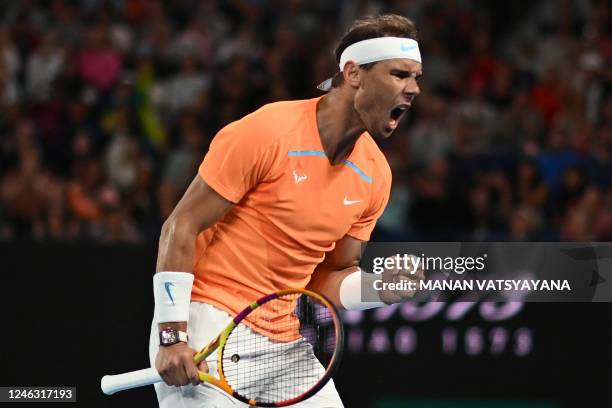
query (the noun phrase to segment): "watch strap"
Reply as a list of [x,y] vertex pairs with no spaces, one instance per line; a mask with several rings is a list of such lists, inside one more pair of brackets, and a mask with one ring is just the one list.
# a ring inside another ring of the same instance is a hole
[[188,336],[186,332],[182,331],[177,331],[178,336],[178,340],[179,342],[183,342],[187,343],[188,341]]

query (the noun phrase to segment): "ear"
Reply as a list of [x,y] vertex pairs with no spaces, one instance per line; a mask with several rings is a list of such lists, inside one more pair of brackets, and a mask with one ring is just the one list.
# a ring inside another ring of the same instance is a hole
[[344,82],[354,88],[358,88],[361,82],[362,78],[362,70],[360,70],[357,64],[353,61],[349,61],[345,63],[343,70],[343,74]]

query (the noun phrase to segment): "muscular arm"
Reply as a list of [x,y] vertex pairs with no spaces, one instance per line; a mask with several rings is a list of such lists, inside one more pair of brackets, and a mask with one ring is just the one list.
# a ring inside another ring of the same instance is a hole
[[[196,176],[177,205],[163,225],[160,238],[156,271],[181,272],[193,273],[193,263],[195,243],[198,233],[216,223],[231,208],[232,203],[226,200],[206,184],[200,176]],[[208,372],[207,362],[203,361],[196,367],[192,359],[195,352],[184,343],[179,343],[168,347],[161,347],[156,357],[155,366],[166,383],[170,385],[184,385],[190,382],[195,385],[199,383],[198,370]],[[160,329],[170,327],[183,331],[187,331],[187,322],[167,322],[158,324]]]
[[[210,187],[206,183],[200,176],[196,176],[179,202],[163,225],[160,237],[156,271],[188,272],[193,273],[193,261],[196,238],[199,232],[213,225],[231,208],[232,204],[221,196]],[[162,327],[173,327],[179,330],[186,330],[186,322],[176,322],[174,323],[164,323]]]

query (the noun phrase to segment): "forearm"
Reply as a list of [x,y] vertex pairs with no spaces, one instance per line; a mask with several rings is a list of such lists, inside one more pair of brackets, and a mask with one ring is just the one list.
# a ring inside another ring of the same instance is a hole
[[333,304],[339,308],[344,308],[340,299],[340,286],[343,280],[349,275],[359,270],[359,266],[352,266],[347,268],[339,270],[328,270],[321,268],[316,269],[313,274],[311,280],[307,286],[307,288],[328,298]]
[[370,273],[361,273],[361,269],[357,266],[353,266],[339,270],[327,270],[319,267],[313,274],[313,276],[307,287],[307,288],[325,296],[340,309],[346,309],[346,305],[342,303],[341,288],[344,281],[348,276],[354,273],[359,273],[358,278],[361,284],[358,288],[352,286],[351,290],[359,292],[352,295],[353,298],[361,298],[364,302],[364,306],[367,304],[366,308],[373,307],[384,306],[381,304],[375,304],[381,302],[378,291],[375,290],[373,283],[375,279],[380,279],[380,276]]
[[[171,216],[163,225],[160,237],[156,272],[180,272],[193,273],[193,261],[197,232],[186,222],[182,222]],[[165,322],[159,323],[159,329],[172,328],[182,331],[187,331],[187,322],[183,321],[179,322]]]
[[170,216],[163,226],[160,236],[156,272],[168,271],[193,273],[193,260],[195,248],[195,244],[198,232],[189,222],[182,221],[176,217]]

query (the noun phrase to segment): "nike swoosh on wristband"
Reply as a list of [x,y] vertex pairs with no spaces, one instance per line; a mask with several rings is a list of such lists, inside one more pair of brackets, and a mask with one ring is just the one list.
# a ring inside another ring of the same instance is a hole
[[363,201],[364,200],[349,200],[345,195],[343,202],[344,205],[346,206],[359,203]]
[[175,304],[172,294],[170,290],[170,286],[174,286],[174,283],[168,281],[164,283],[165,289],[173,305],[174,304]]

